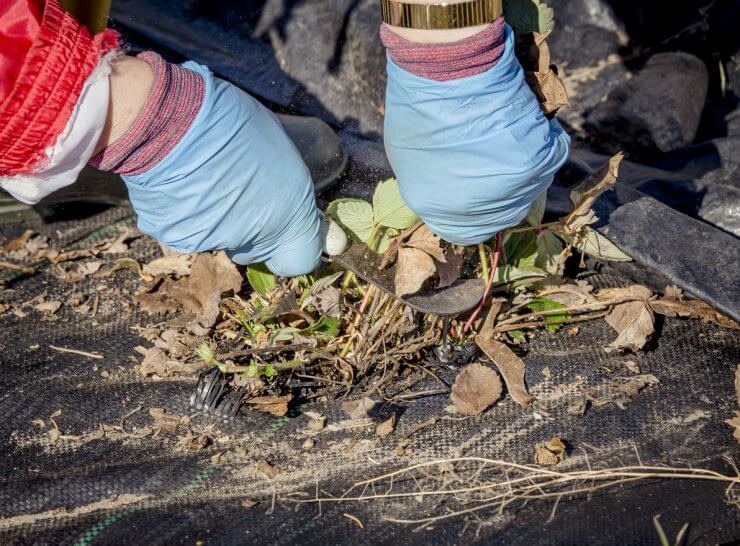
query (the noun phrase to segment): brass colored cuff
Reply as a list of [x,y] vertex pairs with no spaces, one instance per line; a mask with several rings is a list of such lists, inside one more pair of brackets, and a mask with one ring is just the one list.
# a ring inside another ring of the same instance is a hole
[[503,14],[502,0],[474,0],[453,4],[444,3],[434,4],[418,4],[406,3],[394,0],[380,0],[383,22],[390,25],[399,27],[425,30],[442,29],[456,29],[481,25],[491,23]]

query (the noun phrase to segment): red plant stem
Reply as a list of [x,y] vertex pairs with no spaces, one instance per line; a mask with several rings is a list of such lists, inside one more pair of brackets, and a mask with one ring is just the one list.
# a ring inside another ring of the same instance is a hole
[[466,323],[463,329],[463,333],[465,333],[472,327],[473,323],[477,318],[483,308],[490,293],[501,253],[501,248],[502,232],[496,233],[495,247],[494,252],[491,258],[491,270],[484,293],[482,298]]

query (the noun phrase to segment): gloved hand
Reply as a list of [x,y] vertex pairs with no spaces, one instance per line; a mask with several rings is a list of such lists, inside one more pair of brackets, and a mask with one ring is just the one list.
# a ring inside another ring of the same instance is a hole
[[181,141],[154,167],[141,174],[123,176],[134,208],[138,214],[138,228],[174,249],[184,252],[226,249],[235,262],[242,264],[264,261],[275,274],[293,276],[310,272],[319,264],[322,248],[322,226],[308,169],[275,116],[253,98],[228,82],[215,78],[207,68],[189,61],[182,66],[202,74],[205,82],[203,103],[194,121]]
[[386,95],[384,139],[387,155],[399,182],[400,191],[407,205],[424,220],[434,232],[448,241],[467,246],[488,240],[496,233],[521,222],[540,193],[551,184],[555,173],[567,159],[570,140],[557,121],[547,119],[543,114],[536,98],[524,79],[524,73],[514,53],[514,33],[507,24],[504,53],[496,65],[481,74],[443,82],[427,79],[411,74],[394,63],[389,56],[387,61],[388,81]]

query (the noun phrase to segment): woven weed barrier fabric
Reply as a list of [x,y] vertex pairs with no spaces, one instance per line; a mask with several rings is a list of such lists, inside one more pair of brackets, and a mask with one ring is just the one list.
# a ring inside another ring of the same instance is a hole
[[[694,321],[669,319],[658,323],[658,333],[645,352],[627,357],[603,351],[615,334],[604,321],[581,324],[578,332],[540,333],[524,346],[528,386],[537,401],[523,408],[507,397],[485,414],[473,419],[445,418],[449,397],[440,395],[376,406],[369,425],[343,428],[342,400],[302,405],[283,418],[243,408],[233,423],[225,423],[192,412],[187,403],[196,378],[151,380],[136,373],[131,358],[142,341],[135,328],[156,320],[139,312],[130,297],[141,281],[133,271],[123,270],[106,277],[89,276],[76,283],[62,282],[52,264],[42,263],[33,275],[4,270],[3,304],[16,307],[41,295],[63,303],[59,311],[47,316],[30,307],[0,315],[3,335],[0,339],[0,541],[4,544],[219,544],[245,543],[298,544],[497,543],[507,544],[658,544],[653,518],[657,515],[670,538],[688,523],[687,544],[727,544],[740,537],[738,511],[725,500],[725,484],[706,481],[640,480],[559,500],[514,502],[502,511],[485,510],[424,526],[388,522],[386,518],[416,519],[445,512],[447,498],[391,497],[371,502],[301,503],[295,501],[341,494],[353,484],[415,463],[464,455],[532,464],[534,444],[558,436],[568,444],[569,457],[556,468],[610,467],[639,464],[701,467],[733,474],[725,455],[737,459],[738,449],[727,423],[737,406],[733,382],[740,355],[737,332]],[[0,227],[3,244],[29,229],[47,235],[53,248],[78,249],[133,225],[131,209],[116,206],[83,220],[12,223]],[[612,403],[575,415],[565,410],[581,388],[604,389],[618,377],[628,376],[627,358],[660,380],[620,406]],[[152,424],[151,407],[191,418],[187,429],[138,434]],[[105,270],[123,256],[147,262],[160,252],[152,239],[136,239],[127,254],[99,257]],[[329,426],[318,432],[308,432],[306,410],[323,412]],[[395,432],[378,438],[374,426],[392,412],[399,416]],[[599,275],[589,278],[596,287],[624,284],[626,279]],[[398,480],[392,492],[415,491],[415,480]],[[399,452],[399,441],[432,416],[441,419],[409,436]],[[80,313],[66,301],[91,301],[91,312]],[[53,346],[102,355],[98,358],[55,350]],[[449,383],[456,373],[452,369],[440,377]],[[206,436],[211,442],[202,448],[197,439]],[[387,481],[377,492],[389,492]]]

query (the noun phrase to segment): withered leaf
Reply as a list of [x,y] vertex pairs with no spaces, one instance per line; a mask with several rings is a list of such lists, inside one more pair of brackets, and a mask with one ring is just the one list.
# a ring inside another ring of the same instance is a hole
[[475,336],[475,342],[496,365],[501,373],[507,386],[509,393],[516,402],[521,405],[528,405],[534,398],[528,393],[525,382],[525,365],[522,359],[515,354],[509,347],[502,343],[494,340],[492,335],[484,335],[484,331]]
[[101,252],[104,254],[115,254],[128,252],[129,247],[127,242],[141,237],[141,232],[134,228],[127,228],[106,248]]
[[149,414],[154,420],[154,428],[160,428],[168,432],[175,432],[180,424],[181,422],[181,415],[169,414],[162,408],[154,407],[149,408]]
[[342,402],[342,409],[348,414],[351,419],[359,419],[366,418],[369,412],[375,407],[376,403],[374,400],[368,397],[360,399]]
[[57,312],[61,308],[62,304],[60,301],[44,301],[34,306],[35,309],[44,313],[53,314]]
[[148,288],[148,293],[135,295],[135,299],[143,309],[150,312],[159,313],[181,309],[191,314],[194,323],[206,328],[213,327],[219,314],[219,304],[222,293],[229,291],[239,292],[242,282],[242,277],[235,265],[223,251],[214,254],[206,253],[197,255],[190,270],[190,275],[174,281],[170,277],[156,283]]
[[141,364],[138,368],[138,372],[142,375],[147,377],[155,375],[161,377],[176,373],[187,373],[195,370],[201,364],[195,363],[181,363],[173,359],[168,357],[164,350],[155,347],[151,347],[145,350],[144,358]]
[[629,350],[635,352],[643,348],[647,341],[654,331],[654,317],[648,300],[652,296],[652,292],[643,286],[635,285],[629,287],[630,295],[639,300],[618,304],[612,309],[606,317],[607,323],[620,335],[604,349],[608,351],[614,351]]
[[31,230],[26,230],[22,235],[6,244],[3,248],[3,252],[10,252],[24,250],[26,249],[26,245],[29,240],[35,233]]
[[502,393],[502,385],[498,374],[490,368],[475,362],[463,368],[457,376],[451,390],[451,400],[457,410],[466,415],[475,415],[481,413],[499,399]]
[[292,399],[292,395],[279,396],[261,396],[248,399],[246,402],[253,405],[258,409],[264,412],[269,413],[275,416],[281,417],[287,414],[289,408],[288,405]]
[[316,432],[323,430],[325,428],[327,419],[326,416],[320,413],[308,411],[304,414],[309,418],[309,422],[307,428],[309,431]]
[[255,465],[256,469],[270,479],[274,479],[276,476],[280,474],[281,470],[277,467],[264,460],[259,460]]
[[725,420],[726,423],[734,428],[733,436],[738,443],[740,443],[740,411],[735,411],[735,417],[731,419]]
[[620,152],[614,156],[600,168],[593,173],[571,191],[572,210],[563,220],[565,231],[574,235],[580,232],[581,228],[598,220],[592,210],[592,206],[601,194],[609,189],[616,183],[621,162],[625,155]]
[[542,442],[535,445],[534,458],[536,463],[543,466],[553,466],[564,460],[566,456],[566,446],[560,438],[554,437],[545,442]]
[[177,448],[188,450],[200,450],[205,448],[212,444],[213,440],[207,435],[197,435],[190,432],[185,435],[178,436]]
[[440,237],[433,233],[426,224],[421,224],[410,236],[403,244],[405,246],[418,249],[433,257],[436,261],[444,262],[446,259],[445,254],[442,248]]
[[341,292],[337,287],[329,286],[318,292],[311,298],[313,303],[320,315],[332,317],[340,317],[342,312],[341,305]]
[[570,414],[577,415],[584,415],[586,411],[587,407],[587,400],[585,396],[581,395],[576,397],[569,400],[566,407],[566,412]]
[[645,388],[651,385],[655,385],[660,383],[659,379],[655,376],[651,374],[645,374],[627,378],[611,385],[610,389],[613,394],[626,396],[633,399],[636,396]]
[[445,251],[445,262],[436,262],[437,271],[439,279],[438,288],[444,288],[451,285],[460,278],[464,255],[464,248],[457,245],[454,245]]
[[64,280],[67,282],[75,283],[83,280],[89,276],[97,272],[102,267],[102,262],[98,261],[91,261],[78,264],[74,267],[64,273]]
[[376,435],[380,437],[386,436],[390,434],[394,431],[396,422],[396,414],[393,414],[387,419],[381,423],[376,427]]
[[434,275],[436,271],[436,266],[433,258],[425,252],[415,248],[405,247],[401,247],[398,251],[398,255],[395,276],[395,290],[396,296],[401,297],[415,293],[422,289],[424,283]]
[[557,113],[562,108],[570,104],[567,91],[563,82],[555,72],[549,66],[543,70],[535,72],[526,72],[525,77],[527,82],[537,98],[544,113],[548,115]]
[[154,277],[161,275],[170,275],[185,276],[190,274],[195,255],[191,254],[175,254],[153,260],[141,268],[143,272]]
[[[398,252],[395,276],[395,294],[400,297],[418,292],[423,287],[425,282],[437,272],[438,264],[444,264],[447,259],[439,237],[430,230],[425,223],[414,227],[413,231],[407,239],[399,242],[400,246]],[[445,271],[446,278],[450,275],[452,271]]]
[[739,329],[738,324],[731,319],[723,315],[718,312],[708,304],[699,300],[689,300],[675,299],[667,297],[668,291],[666,289],[666,297],[661,299],[655,300],[650,302],[650,308],[656,313],[670,317],[678,317],[699,319],[705,322],[711,322],[723,327],[731,329]]

